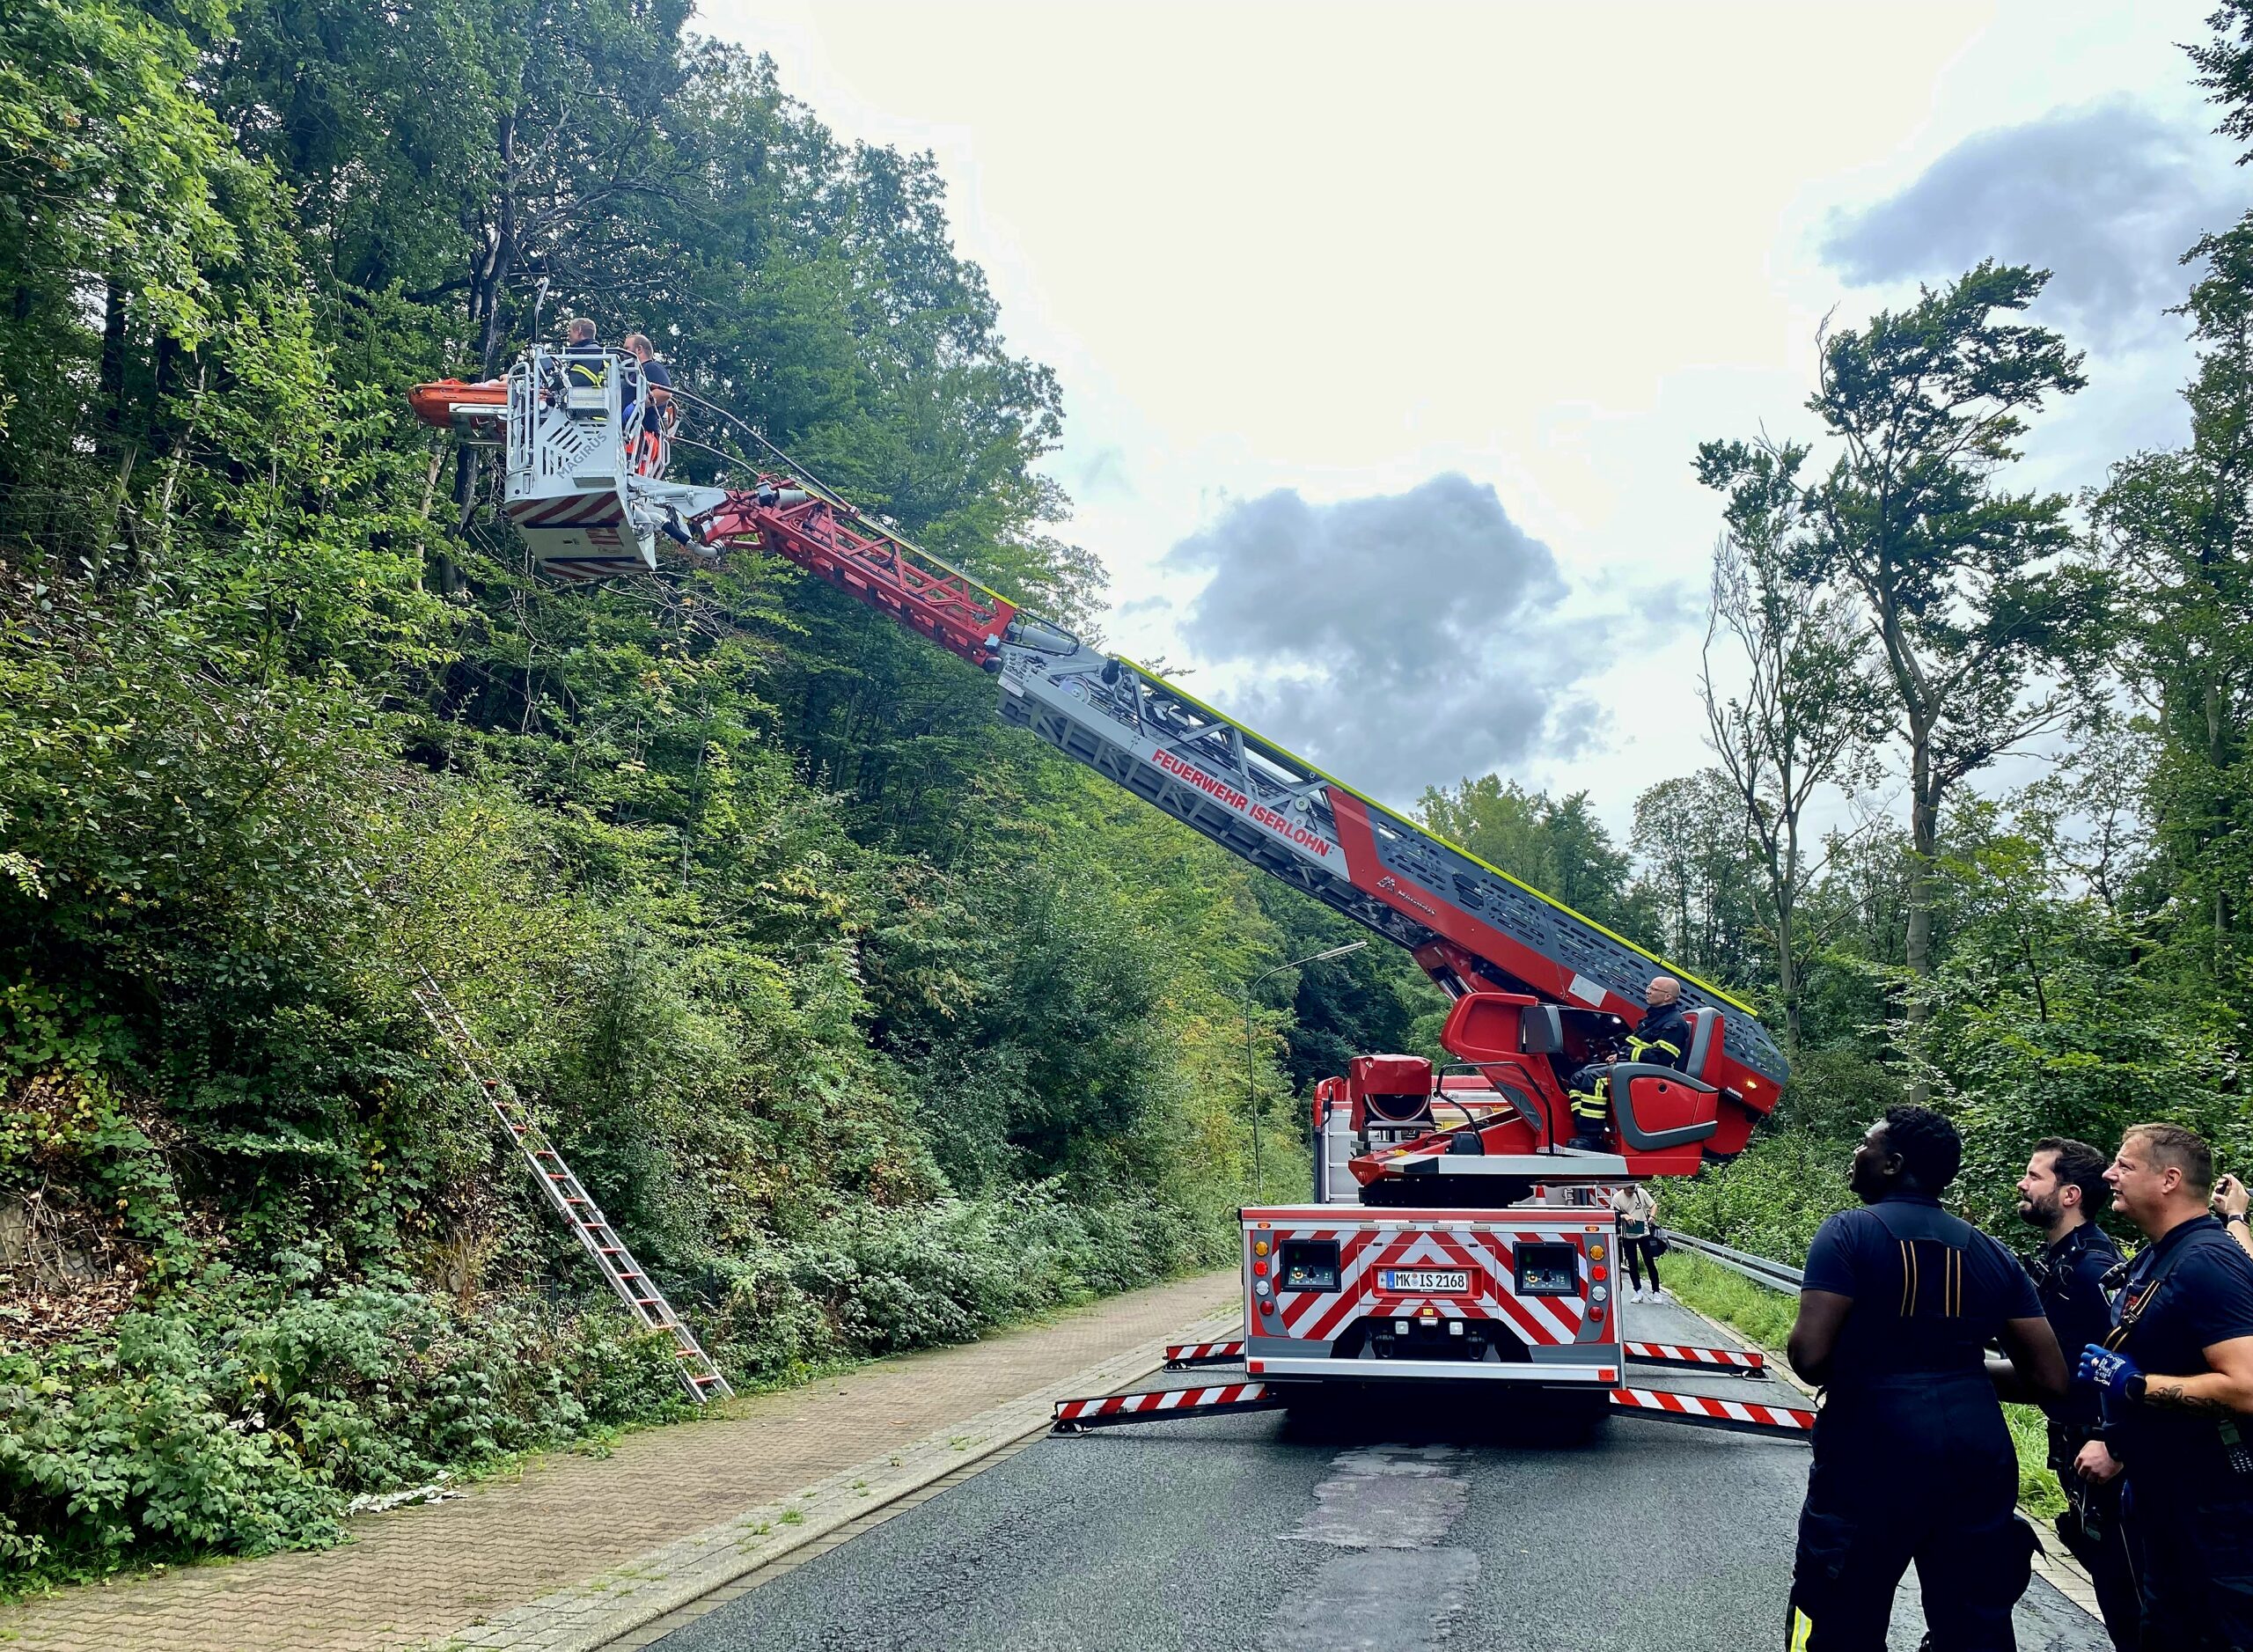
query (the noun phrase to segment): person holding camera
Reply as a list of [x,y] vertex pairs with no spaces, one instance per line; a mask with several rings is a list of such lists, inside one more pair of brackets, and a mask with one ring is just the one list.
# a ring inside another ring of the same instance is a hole
[[1645,1301],[1644,1274],[1648,1269],[1649,1281],[1648,1300],[1659,1304],[1670,1301],[1660,1283],[1657,1259],[1662,1249],[1655,1225],[1656,1197],[1646,1184],[1630,1181],[1612,1188],[1608,1200],[1618,1220],[1618,1245],[1632,1281],[1626,1298],[1633,1303]]

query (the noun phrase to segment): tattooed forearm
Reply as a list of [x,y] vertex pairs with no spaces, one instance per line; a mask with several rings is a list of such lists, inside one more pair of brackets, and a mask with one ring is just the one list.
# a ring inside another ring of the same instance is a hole
[[2147,1402],[2200,1413],[2224,1417],[2234,1413],[2234,1407],[2222,1399],[2190,1393],[2186,1383],[2179,1380],[2152,1379],[2147,1382],[2146,1393]]

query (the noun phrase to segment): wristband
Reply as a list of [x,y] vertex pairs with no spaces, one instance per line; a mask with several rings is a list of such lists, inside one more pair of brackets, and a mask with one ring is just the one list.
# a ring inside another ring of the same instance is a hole
[[2147,1387],[2147,1380],[2145,1374],[2139,1372],[2129,1378],[2124,1388],[2125,1396],[2132,1403],[2140,1404],[2146,1400]]
[[2233,1223],[2245,1223],[2253,1227],[2253,1222],[2249,1222],[2249,1217],[2247,1213],[2232,1213],[2225,1217],[2225,1224]]

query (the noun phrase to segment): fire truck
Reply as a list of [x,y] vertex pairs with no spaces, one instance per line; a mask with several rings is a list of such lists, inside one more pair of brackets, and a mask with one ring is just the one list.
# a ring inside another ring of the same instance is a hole
[[[567,371],[577,359],[535,346],[496,385],[428,384],[411,393],[418,417],[502,454],[501,509],[542,571],[567,582],[655,572],[664,554],[695,564],[751,551],[782,557],[994,677],[1000,716],[1263,870],[1405,950],[1453,1002],[1440,1042],[1452,1061],[1371,1054],[1314,1088],[1313,1184],[1306,1203],[1241,1211],[1244,1335],[1239,1341],[1168,1350],[1177,1368],[1242,1362],[1244,1381],[1062,1402],[1056,1424],[1068,1431],[1151,1418],[1282,1406],[1399,1384],[1482,1385],[1492,1398],[1649,1413],[1714,1426],[1804,1434],[1808,1413],[1652,1391],[1627,1382],[1630,1360],[1758,1369],[1758,1355],[1629,1344],[1620,1318],[1617,1223],[1604,1192],[1634,1178],[1683,1175],[1736,1154],[1782,1092],[1786,1060],[1749,1007],[1390,810],[1156,673],[1019,608],[819,483],[753,431],[738,487],[664,480],[653,448],[627,430],[643,389],[632,357],[612,356],[599,372]],[[1643,1013],[1647,982],[1662,973],[1679,980],[1692,1039],[1681,1068],[1609,1060]],[[1607,1061],[1611,1132],[1603,1147],[1574,1146],[1567,1077]]]

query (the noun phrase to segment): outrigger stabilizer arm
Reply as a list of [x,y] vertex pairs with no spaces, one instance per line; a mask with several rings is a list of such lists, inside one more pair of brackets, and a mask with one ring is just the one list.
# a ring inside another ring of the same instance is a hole
[[[1251,1379],[1060,1400],[1054,1406],[1052,1432],[1064,1435],[1171,1419],[1254,1413],[1285,1408],[1290,1404],[1294,1385]],[[1607,1397],[1610,1412],[1688,1426],[1809,1442],[1816,1416],[1812,1409],[1622,1384],[1611,1390]],[[1765,1358],[1758,1351],[1630,1342],[1626,1345],[1630,1362],[1732,1373],[1756,1381],[1768,1378]],[[1167,1369],[1240,1363],[1244,1345],[1238,1340],[1171,1346],[1166,1350]]]

